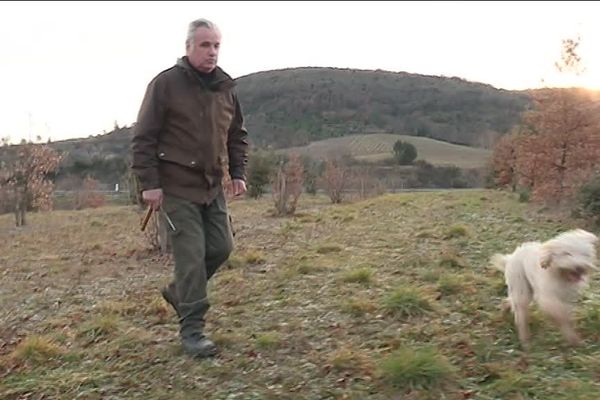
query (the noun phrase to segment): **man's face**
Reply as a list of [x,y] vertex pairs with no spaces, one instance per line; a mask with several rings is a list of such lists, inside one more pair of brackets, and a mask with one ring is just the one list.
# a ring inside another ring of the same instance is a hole
[[221,35],[219,31],[203,27],[196,29],[193,42],[187,45],[187,55],[190,63],[193,67],[202,72],[208,73],[214,70],[217,64],[221,38]]

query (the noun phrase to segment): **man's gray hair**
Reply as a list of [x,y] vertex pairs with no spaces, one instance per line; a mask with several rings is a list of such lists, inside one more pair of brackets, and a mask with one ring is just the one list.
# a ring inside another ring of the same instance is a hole
[[218,31],[218,27],[214,23],[209,20],[202,18],[190,22],[189,26],[186,41],[186,47],[193,43],[194,39],[194,35],[197,29],[201,27],[208,28],[208,29]]

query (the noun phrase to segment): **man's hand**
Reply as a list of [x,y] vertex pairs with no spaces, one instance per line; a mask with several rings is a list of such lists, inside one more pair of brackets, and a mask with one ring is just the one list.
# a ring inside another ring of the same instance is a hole
[[158,211],[162,203],[163,195],[162,189],[152,189],[150,190],[146,190],[142,192],[142,198],[147,204],[151,206],[154,211]]
[[247,190],[246,185],[244,180],[238,179],[233,179],[232,182],[233,196],[235,197],[243,195],[246,191]]

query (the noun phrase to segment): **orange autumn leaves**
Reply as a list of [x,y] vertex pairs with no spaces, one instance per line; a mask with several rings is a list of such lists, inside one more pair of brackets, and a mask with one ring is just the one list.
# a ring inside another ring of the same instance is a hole
[[534,200],[558,202],[572,198],[600,167],[600,104],[592,92],[581,89],[544,89],[533,93],[533,108],[524,115],[521,125],[509,135],[504,136],[494,149],[493,163],[497,185],[514,189],[529,189]]

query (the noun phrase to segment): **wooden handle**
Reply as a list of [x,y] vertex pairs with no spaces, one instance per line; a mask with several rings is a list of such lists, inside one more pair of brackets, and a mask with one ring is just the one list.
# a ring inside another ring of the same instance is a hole
[[141,225],[141,231],[144,231],[148,223],[153,211],[152,206],[150,205],[147,210]]

